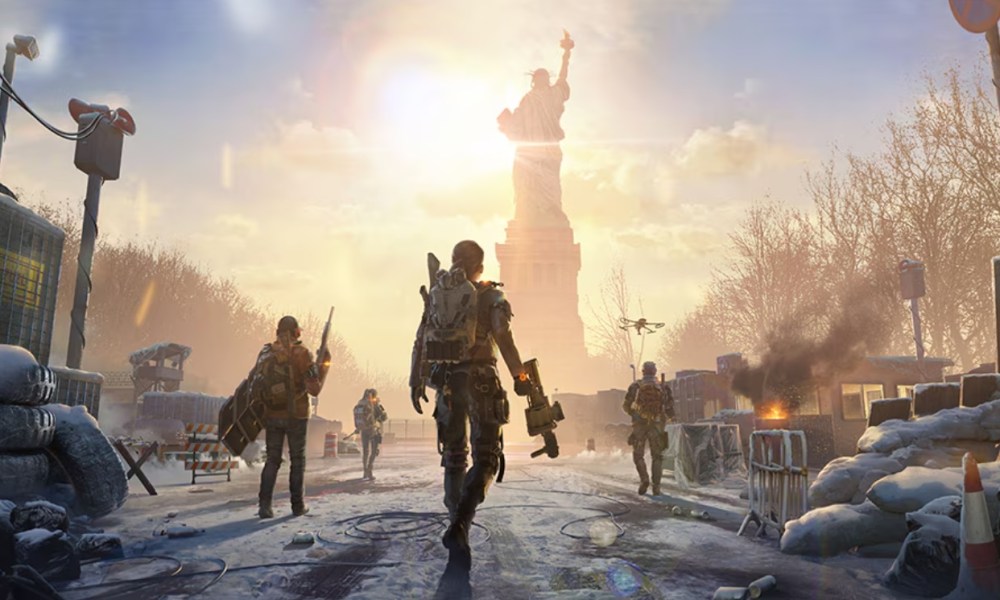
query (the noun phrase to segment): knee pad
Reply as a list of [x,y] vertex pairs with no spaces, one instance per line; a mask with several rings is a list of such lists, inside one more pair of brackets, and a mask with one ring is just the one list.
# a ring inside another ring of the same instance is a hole
[[474,457],[474,463],[482,467],[486,467],[495,472],[499,468],[500,458],[500,449],[499,442],[492,444],[485,444],[476,446]]
[[450,451],[446,449],[442,455],[441,466],[447,469],[460,469],[465,470],[468,466],[468,452],[464,450],[460,451]]

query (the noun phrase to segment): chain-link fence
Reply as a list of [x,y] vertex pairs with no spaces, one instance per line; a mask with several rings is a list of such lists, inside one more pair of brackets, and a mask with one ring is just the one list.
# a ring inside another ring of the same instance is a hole
[[432,439],[436,437],[436,422],[432,419],[389,419],[383,425],[383,435],[391,434],[396,440],[411,439]]

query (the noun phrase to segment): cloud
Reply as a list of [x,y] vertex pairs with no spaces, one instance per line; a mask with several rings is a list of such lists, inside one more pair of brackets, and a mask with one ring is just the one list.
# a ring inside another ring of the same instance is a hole
[[259,33],[263,31],[271,19],[272,8],[270,0],[224,0],[232,23],[239,31],[249,34]]
[[365,161],[367,151],[361,147],[356,136],[351,130],[332,127],[322,127],[309,120],[301,120],[291,123],[278,123],[276,140],[266,138],[255,141],[256,145],[243,151],[241,157],[243,162],[255,168],[264,167],[274,168],[278,170],[338,172],[343,173],[355,170]]
[[748,100],[758,95],[763,89],[763,84],[760,79],[752,78],[747,78],[744,81],[743,88],[734,94],[734,98],[738,100]]
[[315,94],[306,87],[305,83],[301,77],[294,77],[285,86],[286,90],[293,100],[309,102],[315,98]]
[[259,232],[259,224],[255,221],[242,214],[234,213],[227,213],[216,215],[214,222],[222,234],[234,235],[242,238],[246,238],[254,236]]
[[741,175],[755,175],[765,168],[801,162],[804,158],[782,144],[772,141],[765,126],[739,120],[728,131],[718,126],[695,130],[674,156],[677,170],[684,175],[696,177],[707,177]]
[[624,246],[637,250],[648,258],[653,258],[667,262],[675,262],[704,259],[719,252],[725,247],[726,235],[717,228],[707,225],[678,224],[666,225],[655,223],[646,223],[638,227],[619,231],[615,236],[616,241]]

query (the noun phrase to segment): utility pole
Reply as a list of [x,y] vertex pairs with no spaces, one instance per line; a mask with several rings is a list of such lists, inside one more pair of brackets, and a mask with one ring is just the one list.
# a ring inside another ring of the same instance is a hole
[[1000,373],[1000,257],[993,257],[993,264],[994,288],[995,318],[995,329],[997,344],[996,365],[995,370]]
[[[16,56],[21,55],[32,61],[40,54],[34,36],[15,35],[12,43],[7,43],[3,71],[3,77],[7,86],[12,83],[14,75],[14,65]],[[6,127],[10,96],[5,92],[0,92],[0,158],[2,158],[2,149],[7,136]]]
[[924,264],[917,260],[904,259],[899,264],[901,291],[903,299],[909,300],[914,332],[914,340],[916,348],[916,355],[919,367],[922,371],[924,356],[924,349],[922,341],[922,332],[918,300],[925,295]]
[[87,189],[73,308],[71,314],[71,327],[67,355],[66,366],[75,369],[81,368],[83,350],[85,346],[85,318],[92,284],[91,269],[98,228],[97,222],[101,188],[105,180],[115,180],[119,179],[124,135],[132,135],[135,131],[134,121],[129,113],[122,108],[112,112],[107,106],[90,104],[73,98],[69,103],[70,113],[82,131],[92,130],[89,136],[77,140],[74,164],[88,176]]

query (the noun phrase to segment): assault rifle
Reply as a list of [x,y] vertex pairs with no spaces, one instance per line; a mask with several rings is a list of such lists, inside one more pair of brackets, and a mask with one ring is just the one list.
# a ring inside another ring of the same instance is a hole
[[527,381],[521,380],[529,385],[528,395],[529,406],[525,410],[528,433],[532,437],[542,435],[545,444],[542,448],[531,453],[532,459],[546,453],[551,459],[559,456],[559,450],[557,440],[553,430],[557,427],[557,422],[565,418],[559,402],[550,403],[549,399],[545,394],[540,377],[537,359],[532,359],[523,364]]
[[329,362],[324,358],[328,349],[328,340],[331,328],[333,315],[335,307],[331,306],[327,322],[326,322],[322,333],[320,346],[316,355],[316,365],[318,373],[324,373],[325,369],[329,367]]

